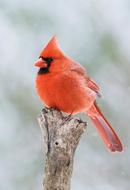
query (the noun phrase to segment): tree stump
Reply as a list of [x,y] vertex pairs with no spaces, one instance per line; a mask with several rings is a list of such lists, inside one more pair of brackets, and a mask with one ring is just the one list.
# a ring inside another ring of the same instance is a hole
[[79,119],[72,118],[71,115],[67,116],[67,117],[63,115],[60,111],[54,109],[48,108],[44,108],[42,111],[41,115],[38,117],[38,121],[43,135],[43,139],[45,150],[45,158],[46,156],[45,165],[45,171],[43,183],[43,189],[46,190],[70,190],[70,186],[71,178],[73,167],[74,153],[77,146],[81,137],[81,136],[85,130],[87,124]]

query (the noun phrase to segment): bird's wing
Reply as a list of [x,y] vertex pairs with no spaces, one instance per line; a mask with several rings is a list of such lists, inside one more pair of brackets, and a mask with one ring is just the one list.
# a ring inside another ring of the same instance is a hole
[[98,85],[90,78],[88,78],[87,84],[89,88],[96,92],[96,93],[100,98],[101,96],[100,89]]
[[73,63],[72,67],[71,68],[71,72],[74,72],[82,76],[87,78],[87,74],[85,68],[83,67],[78,63]]
[[76,63],[76,65],[75,63],[71,69],[72,72],[76,72],[79,76],[80,75],[86,79],[86,83],[88,87],[92,90],[96,92],[97,96],[101,97],[100,90],[99,86],[90,78],[86,72],[87,71],[83,68],[85,67],[83,67],[79,64]]

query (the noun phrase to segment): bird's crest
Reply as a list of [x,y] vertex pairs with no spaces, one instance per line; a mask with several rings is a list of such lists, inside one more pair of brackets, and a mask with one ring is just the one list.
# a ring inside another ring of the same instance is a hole
[[61,51],[58,45],[57,39],[56,36],[53,36],[46,46],[44,47],[40,54],[40,57],[51,57],[58,58],[62,56],[64,56],[63,52]]

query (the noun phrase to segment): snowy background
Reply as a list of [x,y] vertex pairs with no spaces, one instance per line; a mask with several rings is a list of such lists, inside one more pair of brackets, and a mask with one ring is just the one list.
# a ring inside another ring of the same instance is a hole
[[[110,153],[106,148],[99,137],[95,129],[88,122],[88,128],[80,143],[76,152],[72,182],[72,190],[126,190],[130,189],[130,97],[130,0],[56,0],[58,1],[42,0],[35,1],[29,0],[0,0],[0,190],[41,190],[42,186],[43,170],[44,166],[43,159],[43,152],[41,132],[38,126],[36,118],[43,106],[36,94],[34,81],[37,71],[33,64],[37,58],[41,49],[48,41],[52,35],[56,34],[59,40],[60,47],[71,57],[86,67],[89,73],[96,81],[100,86],[102,90],[103,98],[98,100],[98,102],[120,137],[124,146],[124,151],[121,153]],[[83,116],[84,121],[88,119]]]

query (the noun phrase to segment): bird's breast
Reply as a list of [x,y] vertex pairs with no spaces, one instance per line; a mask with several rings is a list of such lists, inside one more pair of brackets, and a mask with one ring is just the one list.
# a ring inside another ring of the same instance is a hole
[[49,107],[53,107],[58,109],[67,113],[76,113],[85,111],[90,108],[90,107],[93,103],[95,100],[96,96],[95,92],[88,88],[86,82],[84,78],[71,73],[65,73],[61,74],[52,75],[54,74],[37,75],[36,84],[37,91],[40,97],[45,104]]

